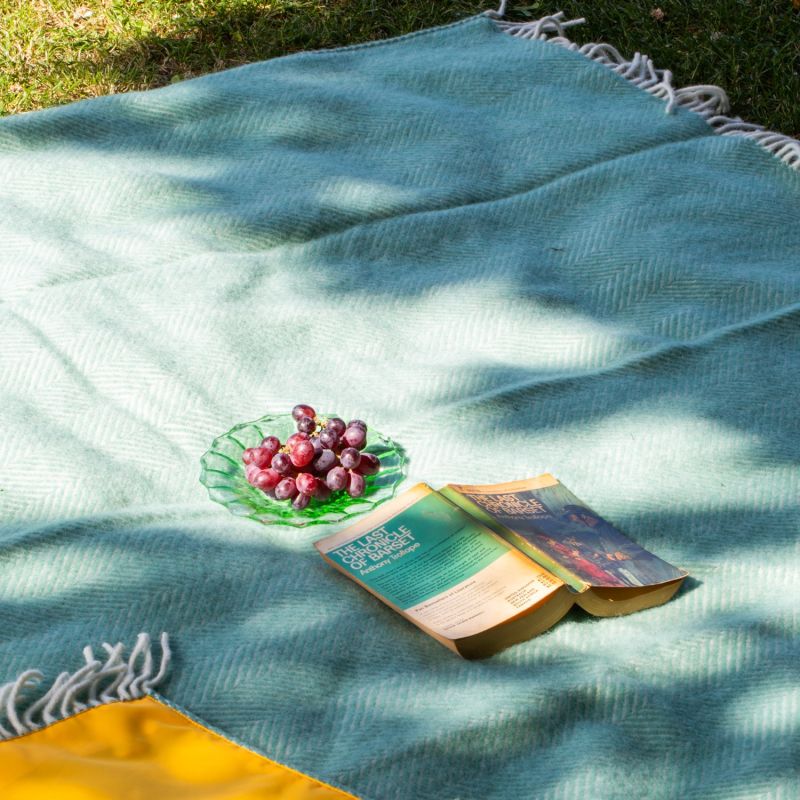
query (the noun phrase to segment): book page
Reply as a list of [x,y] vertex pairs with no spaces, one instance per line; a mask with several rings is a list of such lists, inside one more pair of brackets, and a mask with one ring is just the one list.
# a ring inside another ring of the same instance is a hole
[[317,548],[338,567],[413,620],[447,638],[456,639],[482,632],[511,618],[538,603],[563,585],[562,581],[545,571],[479,522],[429,488],[419,485],[389,505],[390,515],[380,509],[345,531],[316,543]]
[[476,486],[452,485],[447,488],[461,494],[504,527],[514,532],[588,585],[599,587],[638,587],[655,585],[685,577],[686,573],[659,558],[633,542],[579,499],[553,476],[545,475],[537,478],[505,484]]

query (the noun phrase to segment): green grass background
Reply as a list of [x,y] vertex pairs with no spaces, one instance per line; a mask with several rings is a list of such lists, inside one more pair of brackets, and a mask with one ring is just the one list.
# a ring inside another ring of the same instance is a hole
[[[0,113],[9,114],[63,103],[85,97],[159,86],[193,76],[299,50],[330,47],[393,36],[458,19],[499,5],[458,0],[97,0],[82,3],[65,0],[0,0]],[[607,41],[629,56],[636,50],[650,54],[658,67],[672,69],[677,84],[710,83],[722,86],[729,93],[735,114],[791,135],[800,136],[800,0],[659,0],[653,3],[636,0],[549,0],[538,2],[510,2],[510,19],[536,18],[558,10],[587,18],[587,24],[570,32],[576,42]]]

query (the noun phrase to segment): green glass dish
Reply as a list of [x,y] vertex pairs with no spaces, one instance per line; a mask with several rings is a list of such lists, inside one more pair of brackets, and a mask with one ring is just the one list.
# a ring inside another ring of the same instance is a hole
[[[306,508],[300,511],[294,509],[289,501],[278,501],[249,484],[246,478],[242,456],[245,449],[257,446],[268,435],[278,436],[282,442],[297,429],[291,414],[265,416],[257,420],[240,424],[215,439],[210,448],[201,459],[200,481],[207,489],[212,500],[222,505],[234,515],[246,517],[264,524],[274,524],[298,527],[339,522],[371,510],[392,497],[406,475],[406,460],[404,451],[391,439],[372,429],[368,430],[366,446],[362,450],[375,454],[380,460],[381,466],[377,475],[365,477],[365,492],[361,497],[353,498],[343,491],[334,493],[325,503],[314,498]],[[332,417],[336,414],[323,414],[322,417]]]

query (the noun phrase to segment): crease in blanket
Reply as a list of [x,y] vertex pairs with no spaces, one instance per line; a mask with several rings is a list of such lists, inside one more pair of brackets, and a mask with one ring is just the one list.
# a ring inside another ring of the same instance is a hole
[[680,88],[673,87],[673,74],[667,69],[657,69],[649,57],[638,52],[628,60],[612,45],[601,43],[576,44],[565,35],[565,29],[585,23],[585,18],[566,20],[563,11],[534,21],[512,22],[504,19],[509,0],[503,0],[497,10],[486,11],[485,15],[495,20],[499,28],[515,38],[547,41],[583,55],[607,67],[633,84],[666,102],[666,113],[672,113],[677,105],[701,115],[716,133],[725,136],[740,136],[751,139],[777,157],[792,169],[800,170],[800,141],[787,135],[767,130],[763,126],[745,121],[738,117],[726,116],[731,107],[726,92],[720,87],[712,85],[697,85]]
[[73,673],[61,672],[39,698],[24,698],[29,690],[39,686],[44,679],[44,674],[36,669],[25,670],[14,680],[0,686],[0,741],[29,733],[90,708],[114,702],[137,699],[146,696],[162,681],[168,669],[171,655],[167,633],[160,634],[161,657],[158,669],[153,675],[155,663],[150,636],[146,633],[140,633],[127,661],[123,658],[124,644],[102,643],[107,656],[104,661],[96,659],[91,646],[84,647],[83,653],[86,664]]

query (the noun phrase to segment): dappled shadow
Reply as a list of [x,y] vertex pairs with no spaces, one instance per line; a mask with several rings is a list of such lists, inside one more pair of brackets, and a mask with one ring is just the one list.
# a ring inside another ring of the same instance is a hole
[[[420,36],[409,49],[369,48],[247,67],[141,95],[110,98],[4,122],[7,205],[0,229],[7,242],[4,331],[24,366],[7,372],[2,506],[18,521],[0,528],[1,667],[10,676],[29,666],[73,670],[82,645],[166,630],[173,635],[176,662],[163,694],[197,715],[279,760],[378,798],[508,798],[541,786],[543,796],[613,796],[696,797],[733,795],[790,779],[796,721],[780,703],[796,669],[797,373],[797,176],[750,144],[713,136],[688,114],[666,115],[653,98],[626,90],[563,51],[503,41],[478,21],[436,41]],[[263,528],[215,514],[196,481],[197,461],[213,437],[240,420],[316,398],[340,412],[363,416],[413,454],[414,479],[492,482],[549,470],[639,542],[693,573],[697,582],[663,607],[620,619],[594,620],[576,611],[546,635],[480,663],[464,663],[327,567],[311,548],[312,532]]]
[[[329,568],[310,548],[310,534],[199,516],[190,525],[172,520],[174,511],[153,511],[56,524],[26,534],[31,546],[0,549],[0,592],[4,629],[0,658],[4,675],[35,665],[49,675],[76,667],[83,644],[133,640],[139,631],[170,632],[174,656],[172,670],[159,692],[213,726],[280,761],[369,796],[440,798],[444,796],[505,797],[522,776],[537,783],[543,796],[565,791],[605,764],[598,786],[640,787],[665,768],[664,756],[682,777],[680,797],[702,797],[712,791],[786,779],[796,752],[780,723],[753,733],[761,693],[766,698],[797,655],[797,640],[781,621],[789,607],[752,598],[749,610],[724,610],[717,589],[684,591],[666,606],[623,618],[597,620],[575,610],[550,632],[483,662],[463,662]],[[733,661],[708,647],[715,637],[748,653]],[[387,787],[383,775],[403,773],[402,786]],[[731,760],[716,761],[721,740]],[[54,565],[48,576],[41,571],[42,564]]]

